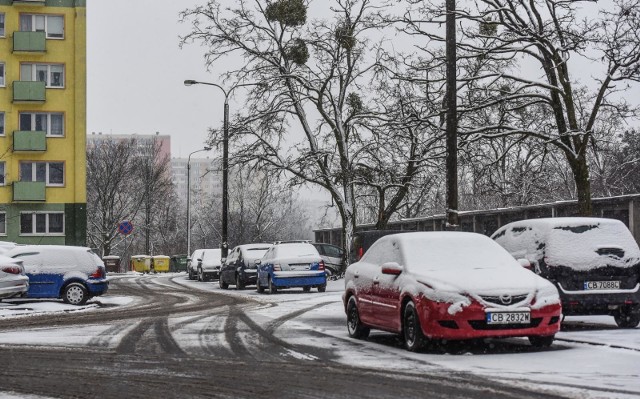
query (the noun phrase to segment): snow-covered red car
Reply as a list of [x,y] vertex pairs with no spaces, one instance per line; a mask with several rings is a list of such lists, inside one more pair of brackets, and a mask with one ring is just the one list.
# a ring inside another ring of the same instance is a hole
[[516,258],[523,258],[529,260],[535,272],[554,283],[557,287],[562,301],[564,315],[612,315],[620,328],[636,328],[640,322],[640,249],[630,231],[621,221],[606,218],[560,217],[523,220],[507,224],[496,231],[491,237]]
[[371,328],[402,334],[407,350],[418,351],[431,339],[462,340],[487,337],[528,337],[533,346],[550,346],[560,327],[561,305],[557,290],[553,284],[525,268],[493,240],[480,234],[455,232],[414,232],[389,235],[381,238],[368,250],[360,261],[348,266],[345,277],[345,292],[343,296],[349,335],[355,338],[367,337]]

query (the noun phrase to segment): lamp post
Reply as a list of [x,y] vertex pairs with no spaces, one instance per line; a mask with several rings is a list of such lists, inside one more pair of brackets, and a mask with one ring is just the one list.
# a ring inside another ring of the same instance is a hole
[[207,151],[211,150],[211,147],[205,147],[202,149],[191,152],[188,156],[187,169],[187,256],[191,256],[191,226],[190,209],[191,205],[190,200],[190,159],[193,154],[200,152]]
[[223,154],[222,167],[223,171],[222,194],[222,217],[221,240],[221,256],[223,259],[227,257],[228,251],[228,150],[229,128],[229,112],[228,97],[235,88],[249,85],[251,84],[239,84],[232,87],[227,91],[221,86],[215,83],[203,82],[192,80],[185,80],[183,85],[188,86],[199,84],[212,86],[216,87],[222,91],[225,97],[224,106],[223,139]]

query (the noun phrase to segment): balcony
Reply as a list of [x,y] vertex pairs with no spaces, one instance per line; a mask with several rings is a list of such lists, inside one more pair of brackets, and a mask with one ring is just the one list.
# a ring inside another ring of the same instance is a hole
[[44,103],[46,99],[45,90],[45,82],[33,81],[13,81],[13,103],[22,102],[32,103],[36,102],[40,103]]
[[45,32],[27,32],[17,31],[13,33],[13,52],[43,53],[46,52],[46,36]]
[[46,131],[14,131],[13,136],[13,151],[16,152],[31,151],[35,151],[39,152],[46,151],[47,147],[46,142]]
[[46,193],[45,182],[25,182],[17,181],[13,183],[13,201],[16,202],[41,202],[46,201]]

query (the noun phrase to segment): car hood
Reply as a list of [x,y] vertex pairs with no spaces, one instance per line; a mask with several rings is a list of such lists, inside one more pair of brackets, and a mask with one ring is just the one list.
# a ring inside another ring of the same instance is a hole
[[550,283],[528,270],[515,267],[511,268],[483,268],[451,271],[447,270],[423,271],[414,274],[416,280],[437,290],[462,294],[477,295],[494,295],[509,294],[514,295],[518,294],[533,293],[542,286]]

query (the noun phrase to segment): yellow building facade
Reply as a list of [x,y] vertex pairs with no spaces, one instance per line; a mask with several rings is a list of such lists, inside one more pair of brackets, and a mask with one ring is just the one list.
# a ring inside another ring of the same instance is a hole
[[0,0],[0,240],[34,244],[86,245],[86,0]]

